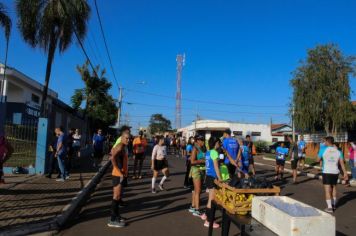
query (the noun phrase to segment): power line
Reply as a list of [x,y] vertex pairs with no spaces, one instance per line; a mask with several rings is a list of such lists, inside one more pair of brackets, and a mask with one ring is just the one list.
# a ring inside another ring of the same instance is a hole
[[[241,114],[250,115],[260,115],[277,116],[287,116],[287,114],[277,113],[266,113],[248,112],[239,112],[223,110],[204,109],[199,109],[199,111],[206,111],[210,112],[227,113]],[[176,107],[160,105],[150,104],[140,103],[136,102],[132,102],[124,101],[125,104],[130,105],[137,105],[149,107],[155,107],[164,108],[173,109]],[[190,108],[183,108],[181,109],[196,111],[196,109]]]
[[[72,24],[73,31],[82,50],[85,56],[88,61],[90,66],[95,74],[96,76],[97,74],[97,73],[94,66],[93,65],[88,55],[80,38],[78,34],[75,26],[73,22],[71,20],[71,26]],[[62,0],[60,0],[60,3],[65,13],[69,18],[71,16],[69,15],[66,7]]]
[[101,33],[101,34],[103,38],[104,43],[106,51],[109,61],[111,69],[112,72],[116,83],[117,87],[120,88],[113,66],[111,58],[108,47],[106,40],[106,39],[103,28],[101,18],[97,4],[97,2],[98,1],[94,0],[95,7],[97,15],[99,22]]
[[[285,106],[279,105],[252,105],[242,104],[228,103],[212,101],[203,100],[199,100],[186,98],[182,98],[182,100],[190,102],[206,104],[212,105],[210,104],[219,105],[235,106],[240,107],[247,107],[266,108],[276,108],[287,107],[284,105]],[[136,90],[128,88],[124,88],[126,91],[136,93],[144,94],[152,96],[161,97],[172,99],[177,99],[173,96],[172,96],[160,94],[148,92]]]

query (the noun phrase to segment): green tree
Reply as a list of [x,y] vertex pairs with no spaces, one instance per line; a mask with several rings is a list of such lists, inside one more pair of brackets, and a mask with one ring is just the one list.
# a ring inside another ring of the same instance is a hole
[[336,45],[331,44],[317,46],[316,48],[308,50],[308,55],[306,61],[301,62],[301,65],[295,70],[293,79],[290,81],[293,88],[293,92],[292,105],[295,111],[294,116],[296,127],[305,132],[324,131],[329,134],[334,134],[348,126],[352,122],[350,114],[352,107],[350,100],[350,92],[351,92],[349,80],[350,76],[355,72],[354,67],[355,57],[345,56]]
[[5,37],[6,41],[5,55],[4,76],[5,77],[6,68],[7,64],[8,50],[10,36],[12,23],[10,18],[8,15],[5,7],[4,4],[0,3],[0,26],[4,28]]
[[44,50],[47,55],[47,62],[45,80],[42,97],[41,106],[41,115],[45,116],[45,104],[47,97],[49,83],[53,60],[57,47],[60,53],[62,53],[70,46],[73,41],[74,34],[76,33],[79,39],[83,40],[87,31],[87,24],[90,13],[90,7],[86,0],[17,0],[16,4],[16,8],[19,20],[18,23],[18,27],[24,40],[33,48],[38,47]]
[[166,131],[171,129],[171,121],[167,119],[161,114],[152,114],[149,123],[149,127],[151,134],[157,134],[161,133],[161,134]]
[[[108,95],[110,89],[112,85],[105,77],[105,70],[101,70],[99,74],[100,68],[98,65],[95,69],[96,72],[90,70],[88,61],[81,66],[77,66],[77,70],[81,77],[81,78],[85,85],[85,87],[80,89],[76,89],[71,99],[72,105],[74,109],[83,111],[84,115],[88,116],[91,124],[91,128],[103,128],[107,127],[115,122],[117,117],[117,108],[115,104],[115,101],[112,96]],[[84,102],[84,109],[81,108]]]

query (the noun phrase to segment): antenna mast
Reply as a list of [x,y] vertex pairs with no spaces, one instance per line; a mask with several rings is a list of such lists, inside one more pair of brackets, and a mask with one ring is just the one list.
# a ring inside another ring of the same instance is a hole
[[177,85],[176,98],[176,129],[182,128],[181,127],[181,98],[182,100],[181,88],[182,70],[184,66],[185,62],[185,54],[178,54],[176,58],[177,66],[177,77],[176,81]]

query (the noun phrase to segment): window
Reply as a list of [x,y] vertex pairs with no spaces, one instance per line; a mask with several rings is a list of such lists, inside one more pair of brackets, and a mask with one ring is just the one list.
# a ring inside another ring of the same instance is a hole
[[39,104],[40,99],[39,96],[38,96],[34,94],[32,94],[32,99],[31,97],[32,102],[33,102],[37,104]]
[[233,131],[234,136],[242,136],[243,135],[243,131]]
[[261,132],[251,132],[251,136],[261,136]]
[[272,142],[278,142],[278,138],[272,138]]
[[22,121],[22,113],[13,113],[13,124],[21,125]]

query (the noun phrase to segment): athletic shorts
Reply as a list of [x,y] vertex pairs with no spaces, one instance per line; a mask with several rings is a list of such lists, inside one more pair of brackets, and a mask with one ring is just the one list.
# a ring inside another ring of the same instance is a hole
[[143,160],[145,158],[145,154],[143,153],[137,153],[139,154],[135,154],[135,160]]
[[190,172],[189,177],[193,179],[194,180],[203,180],[205,175],[205,171],[196,166],[192,166]]
[[283,166],[285,165],[285,160],[278,160],[277,158],[276,163],[276,165]]
[[254,165],[254,159],[255,158],[251,157],[249,159],[249,165]]
[[291,166],[292,170],[296,170],[298,166],[298,163],[299,159],[295,159],[291,161]]
[[226,165],[228,169],[229,174],[231,178],[235,175],[236,170],[236,166],[235,166],[230,163]]
[[214,182],[216,178],[211,176],[206,176],[205,183],[205,184],[208,190],[209,189],[214,189],[216,188],[216,184]]
[[248,174],[249,172],[249,163],[248,165],[243,163],[242,162],[241,169],[240,167],[241,171],[245,174]]
[[301,159],[305,159],[306,158],[306,154],[304,153],[298,153],[298,157]]
[[154,170],[157,171],[164,170],[162,169],[168,168],[168,161],[166,160],[156,160],[155,158],[154,163]]
[[339,174],[331,174],[323,173],[322,175],[323,185],[336,185],[338,180]]
[[118,176],[112,176],[112,181],[113,187],[117,187],[119,185],[123,185],[124,179],[123,175],[122,177]]

